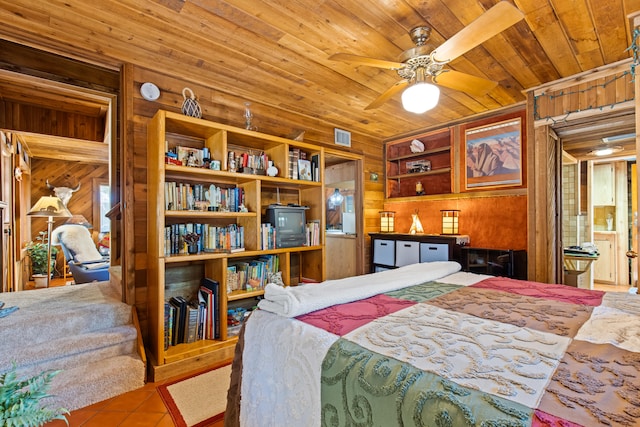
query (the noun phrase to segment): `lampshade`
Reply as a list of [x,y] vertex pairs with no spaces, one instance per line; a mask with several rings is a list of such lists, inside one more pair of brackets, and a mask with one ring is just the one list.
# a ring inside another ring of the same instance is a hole
[[344,199],[344,196],[340,193],[338,188],[336,188],[334,192],[329,198],[329,202],[333,204],[335,206],[341,205]]
[[64,223],[66,224],[70,224],[81,225],[89,229],[93,228],[92,224],[88,222],[88,220],[82,215],[78,214],[74,214]]
[[31,209],[27,214],[28,216],[45,217],[71,217],[72,215],[59,198],[55,196],[42,196]]
[[440,234],[447,235],[453,235],[458,234],[459,227],[458,229],[459,210],[441,210],[442,218],[442,233]]
[[418,82],[406,88],[402,94],[402,103],[405,110],[418,114],[423,113],[435,107],[438,103],[440,91],[438,87],[432,84],[424,82]]
[[388,232],[392,233],[395,229],[395,223],[394,219],[395,215],[395,211],[380,211],[380,232]]

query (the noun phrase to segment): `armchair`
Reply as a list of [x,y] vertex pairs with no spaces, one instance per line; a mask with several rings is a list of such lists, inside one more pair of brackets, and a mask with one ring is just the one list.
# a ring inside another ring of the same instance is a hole
[[51,235],[51,244],[61,246],[61,247],[70,271],[76,284],[109,280],[109,270],[110,262],[109,257],[104,257],[99,253],[88,229],[81,225],[69,224],[65,224],[54,229]]

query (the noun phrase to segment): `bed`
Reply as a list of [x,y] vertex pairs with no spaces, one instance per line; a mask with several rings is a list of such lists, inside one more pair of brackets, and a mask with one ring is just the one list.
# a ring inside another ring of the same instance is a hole
[[546,284],[461,272],[458,262],[435,262],[411,265],[369,275],[289,288],[268,285],[263,299],[245,323],[236,350],[224,426],[447,426],[640,426],[640,296],[587,290],[561,285]]

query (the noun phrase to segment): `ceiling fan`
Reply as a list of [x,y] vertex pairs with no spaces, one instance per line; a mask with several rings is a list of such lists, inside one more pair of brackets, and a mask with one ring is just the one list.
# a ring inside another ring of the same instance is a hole
[[405,89],[402,96],[403,105],[406,110],[416,113],[422,113],[434,107],[438,103],[439,91],[438,87],[427,82],[428,77],[434,84],[476,95],[483,95],[495,87],[498,83],[486,79],[444,68],[446,64],[523,19],[525,14],[507,1],[501,1],[442,44],[433,50],[427,44],[431,31],[431,27],[423,26],[413,28],[410,32],[411,39],[416,46],[403,52],[400,57],[400,62],[395,62],[343,53],[334,54],[328,59],[360,64],[380,68],[395,70],[402,79],[391,87],[364,109],[373,109],[379,107],[397,93]]

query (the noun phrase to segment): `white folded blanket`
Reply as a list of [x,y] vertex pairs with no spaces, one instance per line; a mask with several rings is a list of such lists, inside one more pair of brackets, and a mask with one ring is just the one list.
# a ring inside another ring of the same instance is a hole
[[438,279],[458,271],[462,268],[459,263],[451,261],[437,261],[425,263],[413,264],[396,269],[335,280],[331,280],[316,284],[309,284],[292,287],[283,287],[273,284],[266,284],[264,299],[259,302],[258,308],[287,317],[294,317],[334,305],[346,303],[407,287]]

